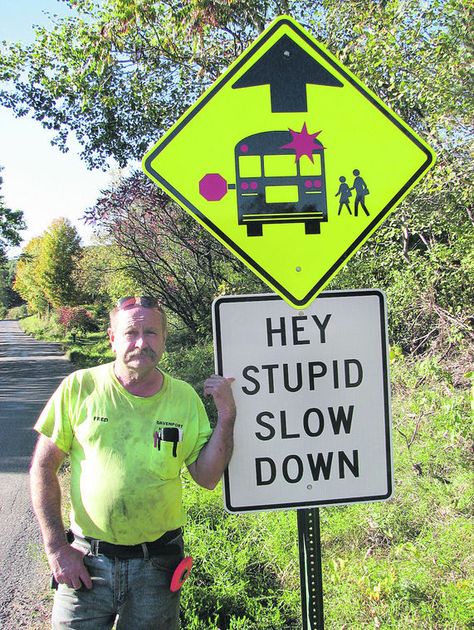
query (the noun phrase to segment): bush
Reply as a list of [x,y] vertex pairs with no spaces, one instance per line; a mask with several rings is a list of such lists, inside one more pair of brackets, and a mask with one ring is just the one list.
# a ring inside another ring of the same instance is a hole
[[92,315],[86,308],[82,306],[76,307],[62,307],[58,309],[58,319],[59,323],[63,328],[65,332],[71,333],[74,337],[77,332],[91,332],[97,329],[97,327]]
[[62,341],[64,337],[64,332],[57,320],[57,316],[54,312],[53,314],[41,316],[37,314],[31,315],[21,320],[20,327],[26,334],[42,340],[51,341]]
[[[213,359],[213,348],[211,342],[204,344],[166,352],[160,362],[160,367],[166,372],[177,378],[181,379],[192,385],[199,395],[203,398],[203,383],[214,372]],[[209,396],[203,400],[212,425],[214,425],[216,418],[215,406]]]
[[[17,320],[22,319],[28,316],[28,312],[27,307],[26,305],[23,305],[15,307],[9,309],[6,313],[6,318],[11,319]],[[2,316],[5,317],[5,315]]]
[[80,343],[70,345],[67,354],[68,358],[78,368],[83,368],[94,367],[114,360],[115,354],[111,351],[109,342],[104,333],[94,333],[87,336],[87,341]]

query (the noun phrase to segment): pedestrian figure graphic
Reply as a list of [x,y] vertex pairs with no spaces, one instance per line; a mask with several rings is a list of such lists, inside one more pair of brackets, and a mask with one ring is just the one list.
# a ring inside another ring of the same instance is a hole
[[351,190],[346,182],[346,177],[342,176],[338,179],[341,183],[339,187],[338,191],[335,196],[340,195],[339,204],[338,217],[340,214],[343,206],[345,205],[349,213],[352,214],[349,205],[349,199],[352,195]]
[[358,215],[358,208],[360,203],[366,215],[369,216],[369,213],[365,205],[364,200],[366,195],[369,194],[369,191],[364,180],[360,176],[360,172],[357,168],[352,172],[355,177],[354,181],[353,186],[350,190],[356,190],[356,194],[354,212],[354,216],[357,217]]

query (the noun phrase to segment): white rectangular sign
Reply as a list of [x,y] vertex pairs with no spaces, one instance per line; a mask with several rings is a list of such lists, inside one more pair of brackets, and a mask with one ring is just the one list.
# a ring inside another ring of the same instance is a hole
[[234,453],[224,477],[224,498],[226,509],[231,512],[285,509],[388,499],[392,492],[389,372],[385,297],[379,290],[324,292],[303,311],[296,311],[276,295],[246,295],[220,297],[213,304],[214,337],[217,373],[236,379],[233,388],[237,406]]

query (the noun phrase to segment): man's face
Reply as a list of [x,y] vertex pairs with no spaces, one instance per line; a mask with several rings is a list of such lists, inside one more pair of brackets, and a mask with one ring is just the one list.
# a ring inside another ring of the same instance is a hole
[[132,308],[120,310],[114,314],[111,326],[108,331],[112,349],[115,353],[118,361],[131,370],[140,372],[154,369],[160,360],[165,348],[165,339],[161,314],[158,310],[151,308],[145,308],[141,306],[135,306]]

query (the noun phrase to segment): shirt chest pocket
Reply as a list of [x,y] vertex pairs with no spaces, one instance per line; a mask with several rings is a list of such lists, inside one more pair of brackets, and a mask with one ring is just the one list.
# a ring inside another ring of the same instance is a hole
[[155,431],[154,436],[154,452],[152,456],[152,464],[161,478],[166,479],[170,479],[179,475],[183,461],[182,449],[183,443],[183,430],[176,427],[164,427]]

